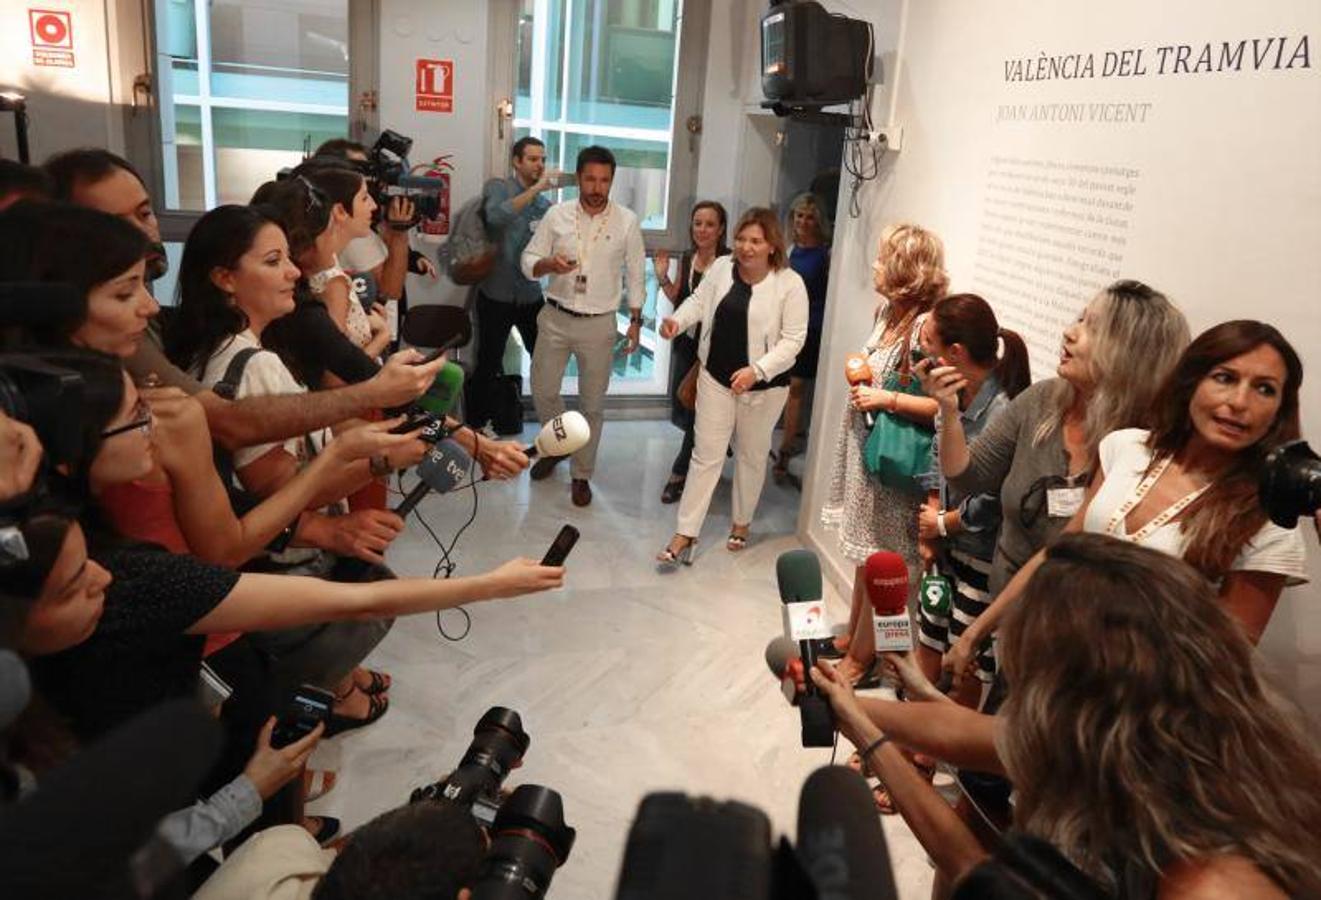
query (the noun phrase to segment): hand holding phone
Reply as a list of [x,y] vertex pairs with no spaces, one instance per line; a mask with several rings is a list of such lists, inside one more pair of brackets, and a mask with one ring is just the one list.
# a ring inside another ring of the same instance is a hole
[[561,567],[580,536],[579,531],[574,526],[565,524],[541,561],[542,566]]
[[333,693],[308,685],[304,685],[298,689],[277,721],[271,737],[271,746],[278,749],[289,745],[308,735],[321,723],[329,720],[335,700]]

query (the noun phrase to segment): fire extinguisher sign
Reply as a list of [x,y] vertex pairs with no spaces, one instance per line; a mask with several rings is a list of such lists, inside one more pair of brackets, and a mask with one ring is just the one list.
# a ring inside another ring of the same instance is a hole
[[415,79],[416,111],[453,113],[453,93],[454,71],[452,60],[416,59]]

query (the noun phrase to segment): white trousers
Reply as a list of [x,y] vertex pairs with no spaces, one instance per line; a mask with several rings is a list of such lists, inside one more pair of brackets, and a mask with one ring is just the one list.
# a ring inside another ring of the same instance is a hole
[[732,435],[736,459],[733,490],[733,524],[751,524],[765,482],[766,464],[774,430],[787,400],[788,387],[777,387],[735,396],[729,388],[721,385],[702,368],[698,381],[693,454],[678,512],[677,533],[696,538],[699,534],[721,474]]

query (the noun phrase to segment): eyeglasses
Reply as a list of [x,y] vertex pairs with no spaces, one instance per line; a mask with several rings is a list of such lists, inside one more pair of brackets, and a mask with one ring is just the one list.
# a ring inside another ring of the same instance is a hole
[[146,401],[139,397],[133,409],[133,420],[126,424],[110,429],[101,432],[101,439],[107,439],[139,428],[144,436],[149,436],[152,431],[154,422],[150,408]]
[[1074,476],[1047,475],[1035,480],[1023,496],[1019,511],[1020,524],[1026,529],[1032,528],[1040,518],[1045,509],[1049,491],[1058,488],[1086,487],[1090,481],[1090,473],[1082,473]]

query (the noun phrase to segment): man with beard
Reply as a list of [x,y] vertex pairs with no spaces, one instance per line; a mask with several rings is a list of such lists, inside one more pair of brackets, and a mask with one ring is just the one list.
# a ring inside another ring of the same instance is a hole
[[[644,292],[645,251],[638,217],[630,210],[610,201],[609,194],[616,168],[615,156],[605,147],[590,146],[578,153],[576,168],[579,197],[552,207],[545,215],[522,256],[522,273],[533,279],[547,276],[546,303],[537,319],[538,337],[531,365],[531,389],[539,420],[546,422],[566,410],[560,389],[570,354],[577,359],[579,406],[591,428],[591,440],[573,455],[571,499],[576,506],[587,506],[592,498],[590,486],[603,420],[603,405],[612,370],[622,279],[626,284],[629,313],[626,354],[634,353],[639,346]],[[531,478],[545,479],[564,457],[543,457],[532,467]]]

